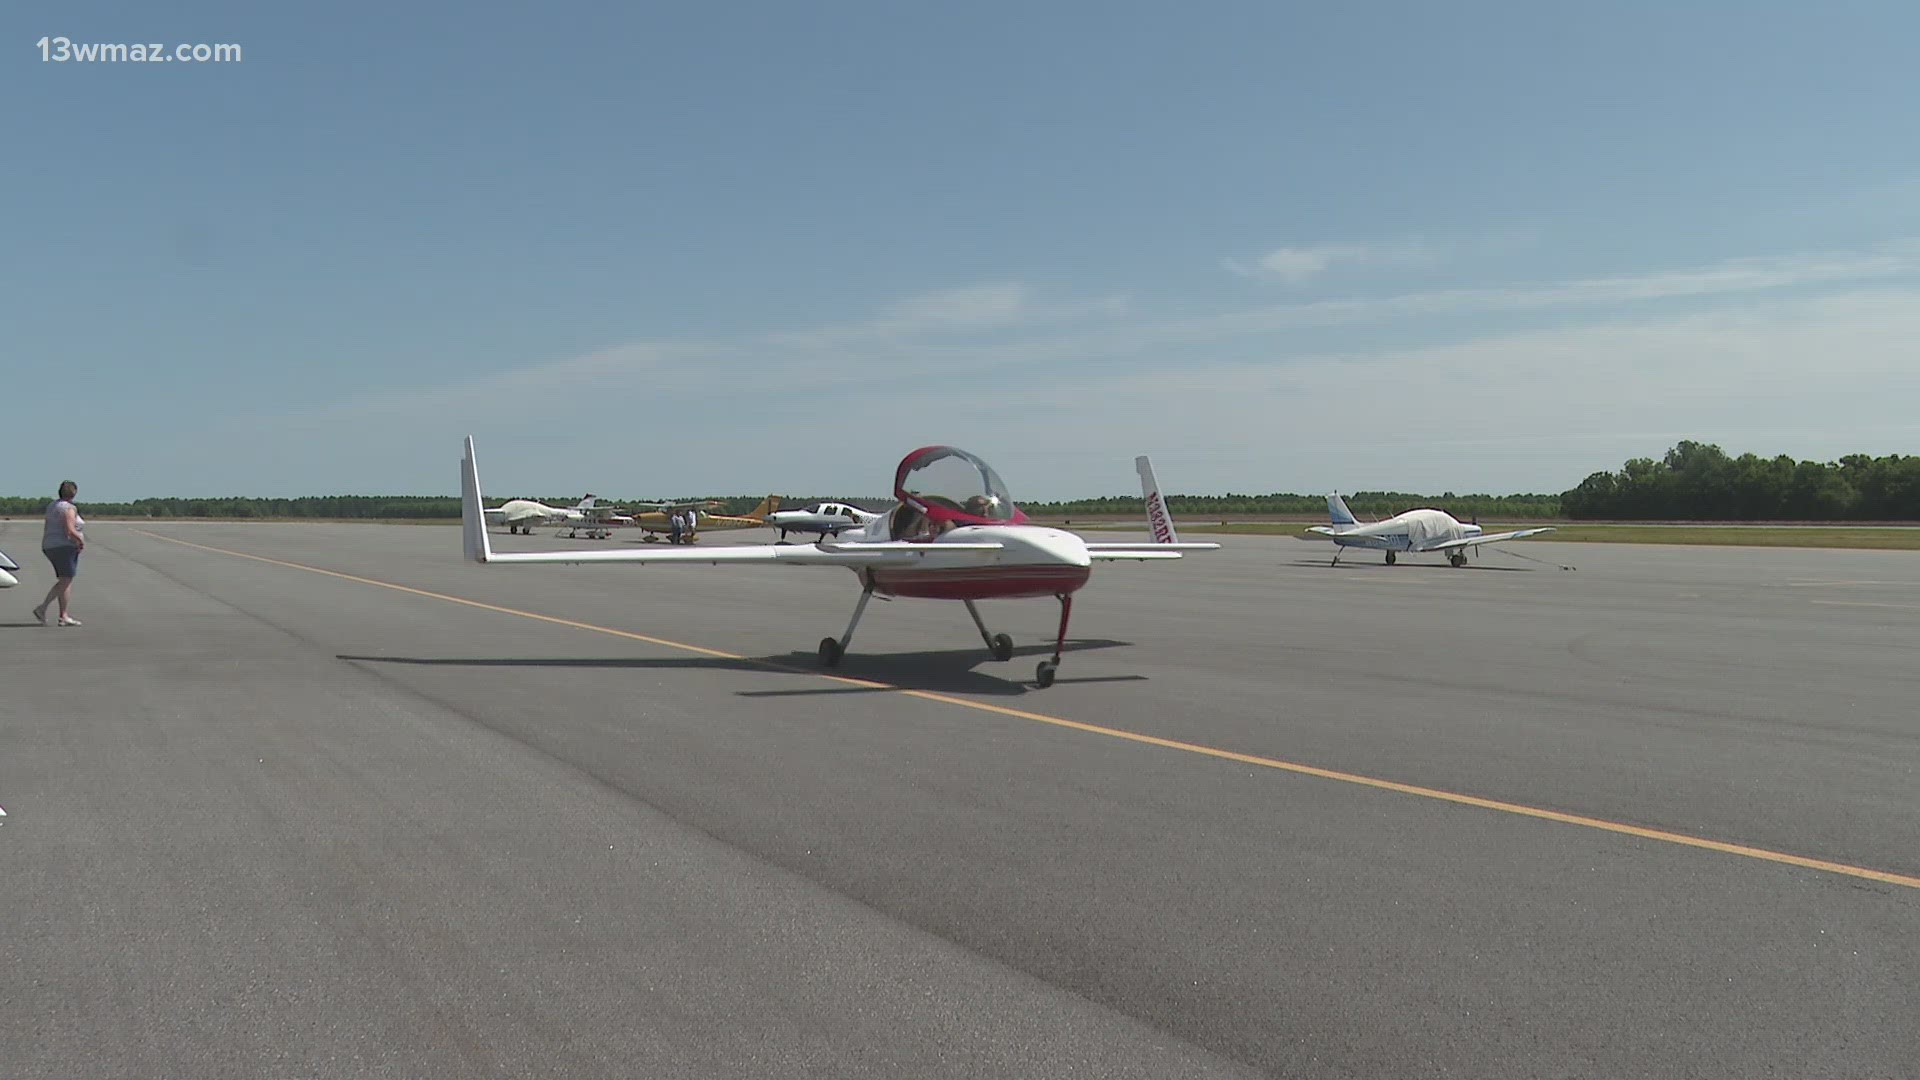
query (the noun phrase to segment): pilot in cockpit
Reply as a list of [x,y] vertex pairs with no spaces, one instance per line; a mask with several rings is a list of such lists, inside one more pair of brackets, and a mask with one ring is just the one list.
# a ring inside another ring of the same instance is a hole
[[902,501],[890,522],[890,533],[895,540],[929,540],[962,525],[978,525],[1002,522],[1020,523],[1024,518],[1010,500],[1000,479],[984,461],[956,447],[932,445],[913,452],[902,461],[895,478],[895,496]]

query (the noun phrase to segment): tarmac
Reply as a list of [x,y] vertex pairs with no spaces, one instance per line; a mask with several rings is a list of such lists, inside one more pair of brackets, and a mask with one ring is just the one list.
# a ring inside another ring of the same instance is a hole
[[[1221,537],[1224,549],[1171,563],[1102,565],[1077,599],[1069,652],[1053,688],[1032,684],[1058,615],[1049,600],[982,604],[1020,651],[993,662],[959,604],[909,600],[871,606],[842,668],[823,675],[815,644],[842,631],[858,592],[851,573],[823,568],[472,566],[453,526],[95,523],[74,595],[78,629],[29,623],[49,579],[33,522],[0,522],[0,544],[26,567],[0,615],[0,1076],[38,1077],[1203,1077],[1914,1077],[1920,1055],[1920,552],[1512,543],[1459,570],[1417,555],[1396,564],[1286,537]],[[605,549],[637,540],[559,540],[544,531],[496,547]],[[770,541],[753,531],[710,535],[705,543]]]

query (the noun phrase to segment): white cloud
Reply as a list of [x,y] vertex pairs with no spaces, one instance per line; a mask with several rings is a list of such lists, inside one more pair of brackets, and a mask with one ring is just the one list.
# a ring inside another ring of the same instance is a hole
[[1016,319],[1026,310],[1030,292],[1024,284],[1010,282],[939,291],[896,302],[887,308],[887,313],[893,321],[908,324],[1001,325]]
[[1290,285],[1299,285],[1318,277],[1339,263],[1368,264],[1401,264],[1420,261],[1432,256],[1425,244],[1411,241],[1373,241],[1369,242],[1333,242],[1276,248],[1249,265],[1233,259],[1227,261],[1228,268],[1241,276],[1280,281]]
[[[209,434],[359,489],[450,490],[449,449],[471,431],[489,448],[490,488],[537,493],[584,489],[667,496],[720,491],[877,492],[897,450],[942,440],[976,446],[1027,492],[1046,497],[1126,489],[1126,462],[1144,449],[1166,458],[1167,483],[1193,490],[1449,489],[1558,490],[1632,455],[1657,454],[1678,437],[1720,441],[1731,450],[1819,455],[1914,450],[1910,403],[1920,396],[1910,345],[1920,334],[1920,254],[1911,244],[1540,284],[1183,312],[1107,299],[1058,299],[1014,283],[932,294],[880,306],[866,322],[653,341],[479,377],[463,385],[382,391]],[[1352,327],[1400,326],[1399,347],[1362,346]]]

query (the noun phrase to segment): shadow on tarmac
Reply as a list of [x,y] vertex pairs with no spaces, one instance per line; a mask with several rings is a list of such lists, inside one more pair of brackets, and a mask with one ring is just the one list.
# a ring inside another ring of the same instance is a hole
[[1327,558],[1314,559],[1296,559],[1291,561],[1290,565],[1305,567],[1317,567],[1331,569],[1374,569],[1383,571],[1418,570],[1445,570],[1453,572],[1471,571],[1516,572],[1535,572],[1536,568],[1520,566],[1498,566],[1481,563],[1470,563],[1466,566],[1457,568],[1443,562],[1401,562],[1390,566],[1379,559],[1361,561],[1344,559],[1335,567]]
[[[767,698],[898,692],[908,690],[958,694],[1021,695],[1035,691],[1028,669],[1018,681],[956,663],[994,663],[978,648],[970,650],[945,650],[848,655],[837,668],[823,668],[815,653],[798,651],[783,654],[746,658],[703,656],[638,657],[430,657],[336,654],[337,659],[354,663],[449,667],[499,667],[766,672],[835,677],[885,684],[876,686],[838,685],[763,691],[736,691],[738,697]],[[1003,671],[1020,672],[1019,660],[1051,657],[1053,647],[1048,643],[1017,647]],[[1130,646],[1132,642],[1101,638],[1067,639],[1065,653]],[[1064,665],[1055,685],[1146,680],[1143,675],[1072,678],[1070,665]]]

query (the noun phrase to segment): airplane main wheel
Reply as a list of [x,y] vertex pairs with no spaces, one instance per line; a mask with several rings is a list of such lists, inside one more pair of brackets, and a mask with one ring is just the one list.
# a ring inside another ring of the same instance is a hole
[[1467,562],[1466,555],[1457,553],[1450,556],[1450,561],[1456,568],[1465,566]]
[[1385,559],[1386,565],[1394,565],[1397,561],[1396,553],[1390,551],[1386,553]]
[[1050,687],[1054,683],[1057,670],[1057,666],[1052,660],[1046,660],[1039,663],[1036,670],[1036,683],[1041,688]]
[[831,668],[838,666],[844,655],[844,648],[836,639],[829,637],[821,640],[818,651],[820,660],[823,666]]
[[1013,642],[1009,635],[1003,633],[993,636],[991,644],[991,654],[996,661],[1006,661],[1010,659],[1013,653]]

